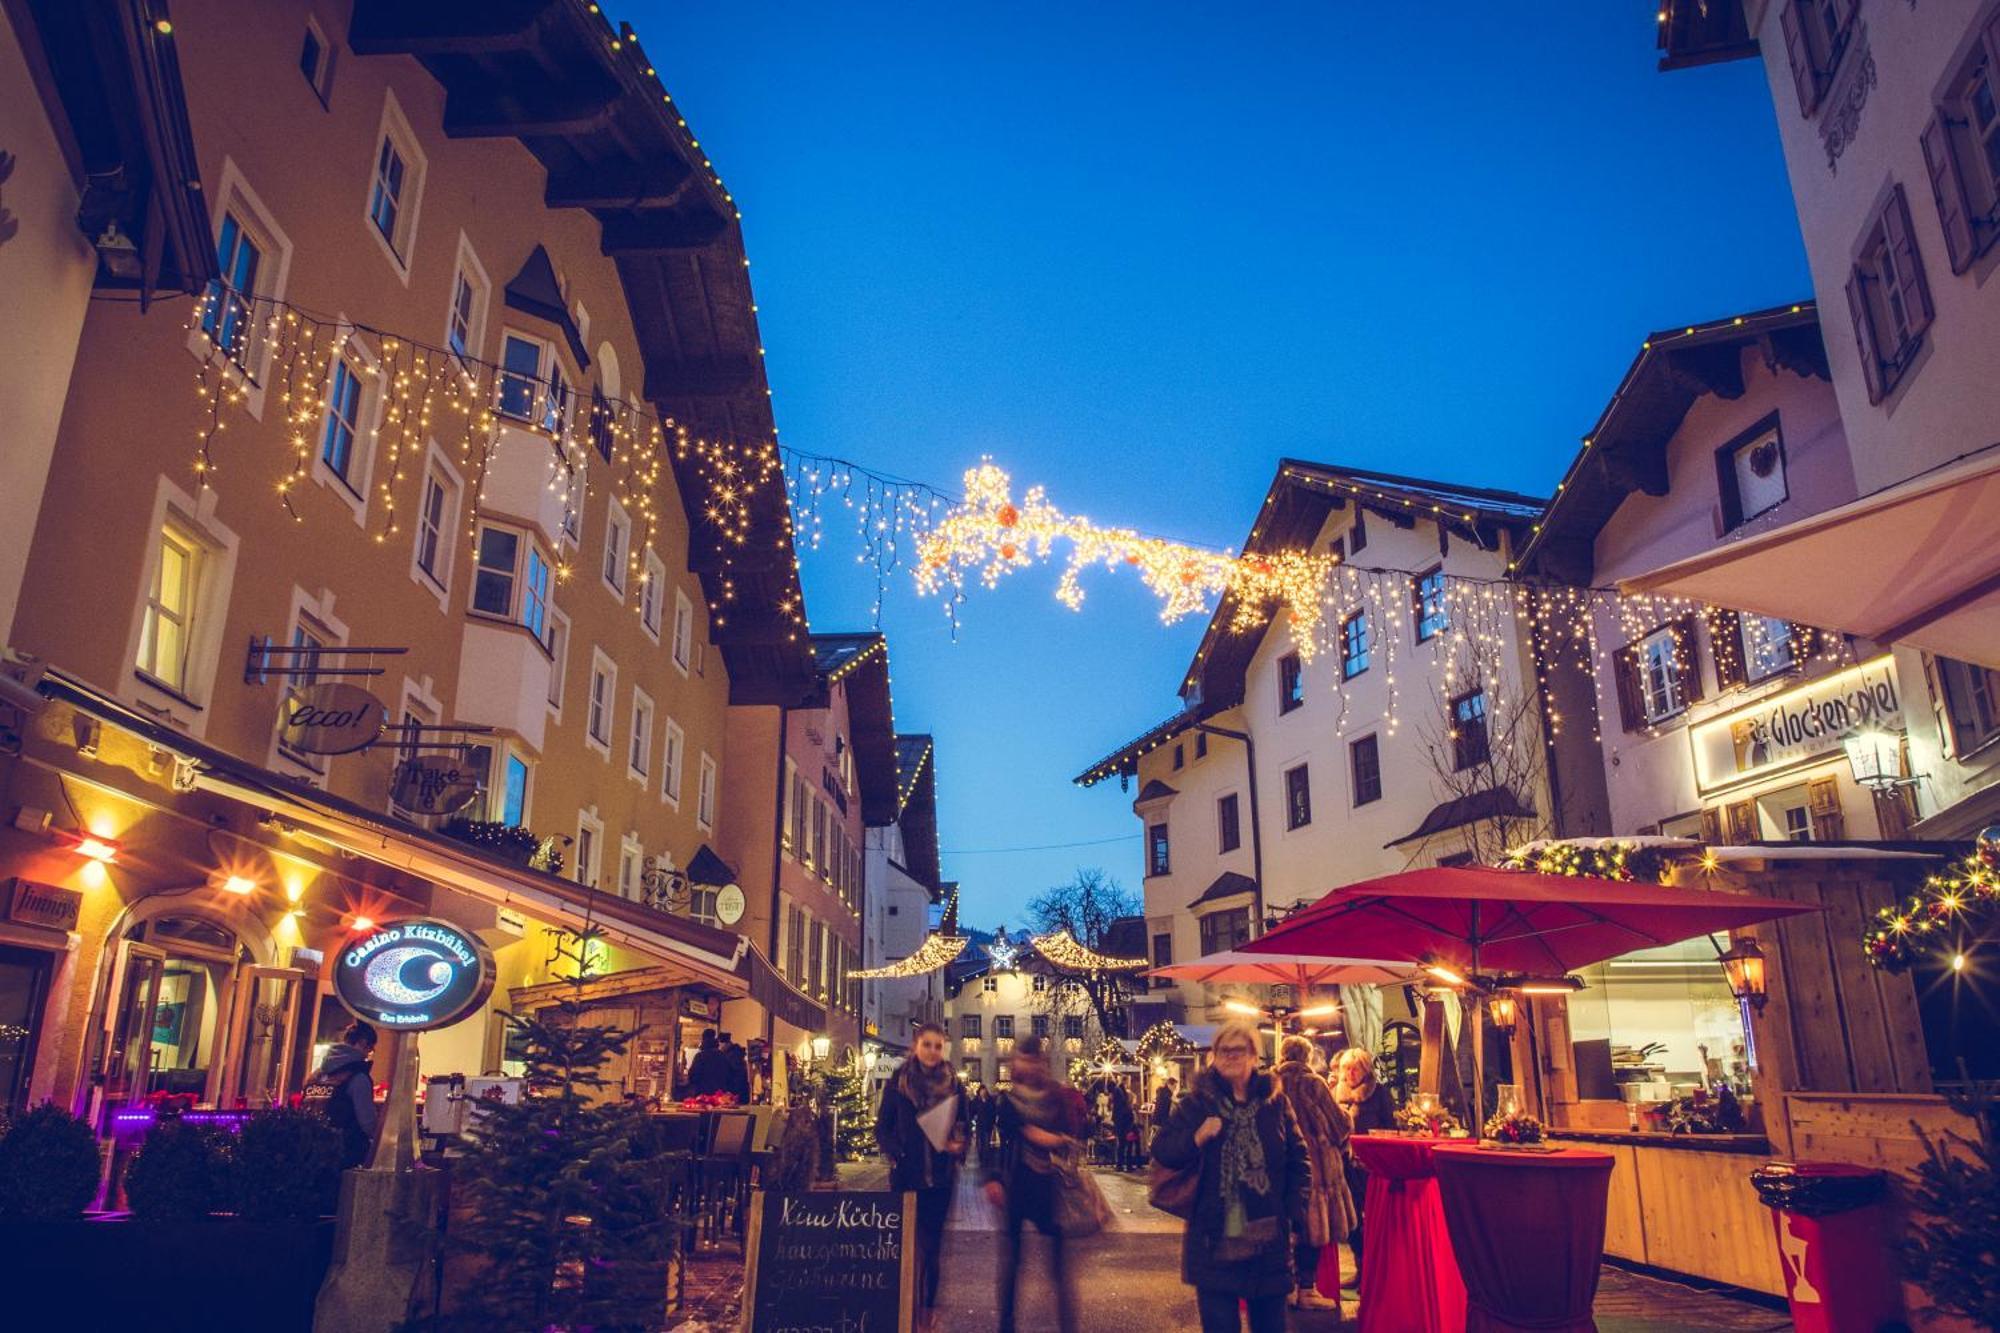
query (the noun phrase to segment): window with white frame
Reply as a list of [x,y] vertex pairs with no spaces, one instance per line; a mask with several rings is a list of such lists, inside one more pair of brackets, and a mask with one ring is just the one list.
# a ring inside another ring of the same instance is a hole
[[644,558],[644,574],[640,594],[640,616],[643,629],[656,644],[659,640],[666,579],[666,566],[657,553],[648,548]]
[[694,633],[692,602],[683,591],[676,589],[672,650],[673,661],[684,676],[689,671]]
[[580,811],[574,848],[575,858],[572,871],[577,882],[595,888],[600,882],[600,866],[604,825],[590,811]]
[[1759,681],[1791,669],[1797,663],[1792,624],[1786,620],[1743,612],[1738,619],[1745,669],[1748,681]]
[[491,293],[491,282],[466,237],[461,232],[446,329],[446,344],[461,362],[478,359],[482,348],[486,316]]
[[696,823],[704,831],[712,830],[715,817],[715,803],[718,773],[716,762],[705,751],[700,758],[696,808]]
[[185,694],[189,688],[189,653],[194,634],[205,546],[186,526],[171,520],[160,530],[154,579],[146,600],[136,666],[142,675],[175,692]]
[[687,914],[689,918],[706,925],[717,926],[721,924],[717,909],[720,888],[713,885],[691,884]]
[[552,356],[546,372],[546,389],[540,422],[543,430],[556,437],[564,436],[568,428],[572,403],[572,390],[559,358]]
[[231,208],[223,212],[218,232],[217,253],[219,276],[211,281],[204,298],[200,328],[226,356],[254,380],[261,377],[256,355],[261,345],[255,307],[259,280],[265,265],[268,243],[244,212]]
[[508,329],[503,336],[500,365],[496,378],[496,410],[504,416],[530,424],[557,436],[566,431],[572,396],[570,383],[554,343]]
[[[435,729],[441,720],[441,708],[414,683],[404,678],[395,744],[395,762],[399,765],[425,752],[436,735]],[[421,814],[398,805],[391,799],[391,809],[407,818]],[[392,793],[396,782],[396,775],[392,773],[391,781]]]
[[678,809],[681,797],[685,745],[684,729],[670,717],[666,722],[662,761],[662,796]]
[[327,103],[330,93],[334,49],[315,19],[308,15],[301,43],[298,65],[301,73],[323,106]]
[[1682,668],[1677,652],[1677,635],[1670,625],[1654,632],[1641,641],[1637,656],[1641,700],[1646,720],[1656,722],[1681,712],[1686,707],[1686,697],[1682,679]]
[[383,246],[391,262],[407,283],[425,172],[425,157],[392,92],[385,96],[384,110],[374,152],[365,213],[372,233]]
[[560,610],[551,608],[549,646],[551,658],[548,695],[548,706],[559,718],[562,711],[567,661],[571,632],[570,616]]
[[622,601],[625,595],[629,558],[630,536],[630,519],[623,505],[614,497],[607,500],[607,519],[601,566],[602,578],[608,589]]
[[336,491],[354,512],[358,522],[365,519],[369,478],[372,468],[376,418],[379,401],[378,364],[372,352],[350,331],[345,335],[329,369],[314,476],[320,481],[335,484]]
[[[273,666],[284,674],[280,676],[282,701],[273,737],[273,762],[280,758],[305,771],[315,780],[322,779],[329,765],[328,757],[297,750],[284,743],[284,721],[303,700],[305,691],[318,682],[323,650],[346,644],[348,628],[334,617],[330,593],[314,599],[302,589],[293,589],[291,624],[286,644],[289,651],[272,655]],[[323,664],[331,668],[338,663],[330,660]]]
[[461,480],[441,452],[433,448],[426,464],[417,520],[413,559],[416,571],[439,592],[448,591],[462,491]]
[[476,549],[476,565],[472,596],[472,610],[479,614],[516,621],[528,629],[545,648],[549,647],[552,573],[550,561],[536,541],[512,529],[487,522],[480,527]]
[[631,722],[631,734],[628,751],[628,774],[636,780],[645,781],[651,776],[651,747],[653,716],[653,702],[647,694],[634,686]]
[[641,895],[644,854],[642,845],[635,836],[629,834],[621,838],[617,890],[621,897],[637,901]]
[[612,732],[612,709],[615,701],[616,665],[602,650],[594,648],[588,702],[586,742],[608,759]]

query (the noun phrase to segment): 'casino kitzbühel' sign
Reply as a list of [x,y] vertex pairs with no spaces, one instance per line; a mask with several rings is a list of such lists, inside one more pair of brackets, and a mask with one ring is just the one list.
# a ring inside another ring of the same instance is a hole
[[422,919],[391,923],[349,943],[337,956],[334,977],[335,993],[346,1008],[371,1023],[403,1030],[422,1030],[448,1025],[482,1005],[494,985],[492,954],[478,938],[440,920]]

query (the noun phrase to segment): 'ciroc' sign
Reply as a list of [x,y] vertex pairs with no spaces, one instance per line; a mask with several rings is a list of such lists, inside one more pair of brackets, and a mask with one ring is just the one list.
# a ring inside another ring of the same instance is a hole
[[391,923],[348,945],[336,956],[334,993],[349,1011],[372,1023],[409,1031],[447,1026],[483,1004],[494,983],[491,953],[480,940],[452,925],[432,918]]

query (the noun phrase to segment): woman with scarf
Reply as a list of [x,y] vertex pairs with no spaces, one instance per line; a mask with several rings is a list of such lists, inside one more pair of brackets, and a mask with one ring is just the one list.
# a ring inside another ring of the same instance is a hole
[[1323,1077],[1310,1066],[1316,1050],[1308,1037],[1294,1035],[1283,1038],[1275,1076],[1281,1093],[1298,1124],[1310,1158],[1312,1179],[1304,1223],[1295,1240],[1296,1287],[1292,1303],[1298,1308],[1338,1308],[1337,1290],[1332,1299],[1321,1297],[1314,1288],[1323,1249],[1346,1238],[1357,1218],[1344,1171],[1349,1124]]
[[1014,1333],[1022,1224],[1030,1223],[1048,1239],[1057,1307],[1057,1324],[1062,1333],[1075,1333],[1077,1326],[1076,1298],[1065,1255],[1065,1241],[1056,1219],[1057,1191],[1062,1188],[1053,1154],[1080,1152],[1088,1114],[1080,1092],[1056,1082],[1049,1074],[1044,1038],[1031,1035],[1017,1042],[1011,1064],[1011,1084],[998,1100],[996,1116],[1000,1139],[999,1153],[988,1172],[984,1191],[1003,1217],[998,1300],[1000,1333]]
[[1273,1077],[1258,1069],[1259,1034],[1250,1024],[1234,1022],[1223,1025],[1213,1039],[1209,1067],[1195,1080],[1153,1145],[1153,1159],[1172,1171],[1199,1170],[1195,1209],[1184,1230],[1182,1279],[1195,1288],[1202,1333],[1240,1333],[1239,1304],[1248,1311],[1250,1333],[1283,1333],[1287,1296],[1294,1287],[1293,1238],[1304,1218],[1312,1187],[1310,1158],[1297,1124]]
[[[968,1101],[963,1087],[946,1059],[947,1038],[943,1027],[925,1022],[914,1030],[912,1054],[895,1072],[884,1089],[876,1129],[877,1142],[890,1164],[890,1189],[915,1191],[920,1270],[920,1320],[927,1329],[932,1323],[940,1281],[943,1234],[955,1185],[956,1169],[966,1150]],[[946,1114],[951,1122],[942,1148],[937,1147],[919,1119],[949,1099],[956,1101]]]
[[[1334,1100],[1346,1115],[1351,1135],[1394,1130],[1395,1106],[1389,1091],[1377,1082],[1373,1056],[1365,1048],[1349,1047],[1340,1053],[1331,1081]],[[1350,1285],[1359,1288],[1362,1257],[1367,1172],[1355,1158],[1350,1147],[1343,1145],[1346,1184],[1355,1209],[1355,1221],[1349,1237],[1355,1266]]]

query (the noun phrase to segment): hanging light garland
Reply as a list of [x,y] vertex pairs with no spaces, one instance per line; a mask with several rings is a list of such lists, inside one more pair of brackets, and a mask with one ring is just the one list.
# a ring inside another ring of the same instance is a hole
[[1161,1020],[1149,1027],[1138,1040],[1137,1052],[1142,1060],[1151,1061],[1157,1059],[1169,1060],[1191,1056],[1195,1051],[1195,1045],[1183,1035],[1171,1021]]
[[1899,906],[1877,909],[1875,923],[1863,934],[1863,952],[1872,964],[1894,974],[1909,970],[1928,951],[1955,975],[1972,966],[1974,949],[1983,941],[1988,943],[2000,908],[2000,831],[1989,829],[1982,833],[1976,849],[1949,870],[1929,876],[1921,889]]
[[958,958],[967,946],[969,937],[932,933],[927,935],[916,950],[904,958],[877,968],[850,970],[849,976],[862,979],[906,978],[921,975],[941,969]]
[[1031,945],[1040,957],[1058,967],[1078,972],[1111,972],[1134,971],[1150,967],[1150,961],[1144,958],[1117,958],[1098,953],[1077,941],[1066,928],[1032,938]]

